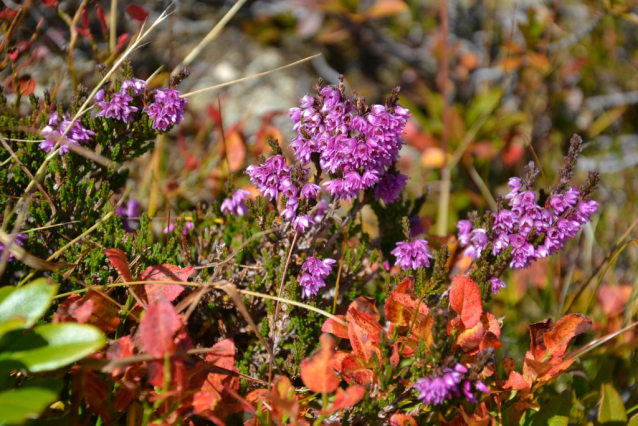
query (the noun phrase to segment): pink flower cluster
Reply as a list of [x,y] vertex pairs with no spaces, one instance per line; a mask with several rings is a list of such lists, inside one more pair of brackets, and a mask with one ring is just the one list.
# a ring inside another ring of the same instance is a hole
[[305,200],[316,199],[321,188],[317,185],[306,181],[308,170],[301,168],[297,170],[304,176],[299,179],[294,179],[291,170],[287,165],[285,159],[280,153],[269,158],[262,164],[249,166],[246,171],[250,178],[264,196],[272,201],[276,201],[281,193],[286,199],[286,207],[281,215],[285,220],[293,222],[293,227],[300,232],[304,232],[315,223],[312,217],[306,214],[298,215],[300,202],[303,198]]
[[224,200],[221,205],[221,209],[222,213],[227,214],[233,214],[237,216],[244,216],[248,211],[248,209],[244,202],[249,194],[249,192],[241,189],[238,189],[229,197]]
[[176,89],[164,88],[156,89],[155,96],[155,101],[143,109],[153,121],[152,127],[157,130],[166,131],[169,126],[179,124],[184,118],[184,113],[186,105],[189,101],[184,98],[180,98],[180,92]]
[[[80,145],[90,140],[94,132],[83,127],[79,120],[75,121],[69,130],[67,130],[71,121],[69,117],[64,116],[60,122],[57,111],[50,114],[48,125],[42,129],[41,134],[46,139],[37,146],[48,154],[59,142],[60,146],[59,155],[67,154],[69,150],[68,145],[72,144],[76,145]],[[61,135],[67,132],[63,138]]]
[[411,269],[415,270],[422,267],[430,267],[430,259],[433,257],[429,250],[428,243],[425,239],[416,239],[411,242],[397,242],[396,247],[391,253],[397,258],[395,265],[400,265],[402,270],[406,271]]
[[336,261],[328,258],[324,259],[320,259],[313,257],[308,257],[302,266],[302,270],[305,271],[300,280],[300,285],[302,288],[302,297],[306,298],[314,296],[319,292],[319,289],[325,287],[325,278],[331,273],[332,265],[336,263]]
[[441,374],[434,375],[422,378],[416,381],[413,388],[419,393],[419,399],[421,399],[424,405],[440,405],[446,400],[455,397],[463,397],[468,401],[472,403],[478,403],[477,399],[472,391],[474,389],[484,393],[489,393],[489,390],[485,384],[479,380],[472,383],[469,379],[464,378],[464,374],[468,373],[468,369],[461,364],[457,363],[453,368],[446,368],[442,370]]
[[300,107],[291,109],[290,113],[294,128],[299,134],[292,139],[291,146],[298,162],[304,165],[309,164],[313,153],[318,154],[321,168],[331,176],[331,180],[325,183],[326,189],[331,195],[350,200],[357,197],[360,191],[374,187],[376,198],[388,203],[396,201],[408,177],[388,171],[398,159],[402,141],[401,136],[409,115],[409,111],[397,104],[391,106],[375,105],[369,108],[361,103],[361,99],[345,97],[343,91],[331,86],[326,86],[320,90],[317,97],[306,95],[302,98]]
[[95,97],[96,103],[100,110],[97,114],[98,117],[113,118],[120,121],[131,122],[135,120],[135,114],[139,108],[131,104],[134,100],[133,96],[142,95],[147,88],[147,83],[139,79],[132,80],[126,80],[121,84],[120,91],[109,95],[103,89],[97,92]]
[[[510,209],[503,208],[493,214],[493,226],[489,233],[485,228],[474,228],[470,220],[461,220],[456,224],[459,230],[458,239],[461,247],[467,247],[464,253],[477,260],[491,242],[492,252],[495,257],[510,247],[512,248],[510,266],[517,269],[529,267],[532,261],[545,258],[561,249],[569,238],[573,238],[596,211],[599,204],[595,201],[584,199],[579,189],[573,186],[567,187],[560,193],[550,195],[544,206],[538,206],[535,192],[529,189],[522,190],[522,181],[518,178],[510,178],[509,183],[511,191],[506,197],[509,201]],[[536,238],[541,238],[540,243],[534,244]]]

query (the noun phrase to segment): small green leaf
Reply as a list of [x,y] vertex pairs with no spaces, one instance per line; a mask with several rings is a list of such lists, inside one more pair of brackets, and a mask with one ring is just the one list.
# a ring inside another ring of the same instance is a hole
[[637,414],[631,418],[627,424],[627,426],[638,426],[638,414]]
[[12,291],[0,294],[0,323],[11,319],[20,318],[24,318],[25,322],[25,327],[32,327],[42,317],[49,307],[56,292],[56,287],[49,284],[46,279],[41,278],[23,287],[12,289]]
[[601,392],[602,395],[600,408],[598,414],[598,422],[606,426],[623,425],[627,424],[627,416],[625,407],[620,396],[613,386],[609,384],[603,384]]
[[28,381],[16,389],[0,392],[0,425],[10,424],[15,425],[22,424],[31,419],[36,419],[50,405],[58,399],[58,394],[62,387],[62,382],[56,379],[48,378],[46,379],[33,379]]
[[[77,361],[95,352],[104,346],[106,340],[104,335],[98,328],[88,324],[66,323],[48,324],[35,327],[32,332],[25,335],[17,331],[11,332],[12,336],[16,334],[14,343],[10,344],[0,355],[0,360],[8,359],[22,363],[32,372],[37,372],[53,370]],[[18,338],[17,333],[21,334]]]
[[544,425],[555,426],[567,426],[569,422],[569,416],[571,408],[571,396],[569,391],[564,391],[546,404],[542,406],[533,418],[532,426],[540,426]]

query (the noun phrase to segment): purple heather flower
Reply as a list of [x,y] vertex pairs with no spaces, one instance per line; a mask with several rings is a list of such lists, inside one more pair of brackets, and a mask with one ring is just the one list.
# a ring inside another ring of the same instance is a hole
[[446,400],[456,396],[460,396],[459,386],[462,382],[464,374],[468,372],[467,368],[462,365],[457,363],[453,368],[445,368],[440,375],[434,375],[422,378],[416,381],[413,388],[419,392],[419,397],[424,405],[440,405]]
[[131,222],[129,218],[138,216],[141,209],[140,203],[137,200],[131,199],[124,205],[117,206],[114,213],[122,219],[123,229],[129,232],[133,230],[131,226]]
[[298,231],[302,233],[306,231],[306,229],[311,227],[315,223],[313,219],[307,215],[302,215],[296,217],[293,222],[293,228]]
[[[83,127],[79,120],[74,122],[71,127],[67,132],[71,120],[67,117],[63,117],[62,122],[60,122],[57,112],[53,112],[50,116],[48,125],[42,129],[41,134],[45,136],[45,140],[39,144],[39,148],[48,153],[59,143],[60,145],[59,155],[67,154],[69,150],[68,145],[72,144],[76,145],[80,145],[90,140],[94,132]],[[67,133],[63,139],[62,134],[66,131]]]
[[[26,234],[16,234],[12,244],[16,244],[19,246],[23,246],[28,237]],[[7,258],[8,263],[9,262],[13,262],[17,259],[16,258],[12,253],[10,253]],[[4,243],[0,243],[0,258],[3,254],[5,247]]]
[[319,289],[325,286],[324,280],[330,273],[332,269],[332,265],[337,262],[331,258],[321,259],[313,257],[308,257],[302,266],[302,271],[305,271],[300,280],[300,285],[302,288],[302,297],[305,298],[314,296],[318,293]]
[[258,189],[264,196],[272,201],[277,199],[280,191],[286,188],[282,185],[289,181],[291,176],[290,171],[283,156],[279,154],[269,158],[262,165],[252,165],[248,167],[245,173],[249,175],[251,182],[256,185]]
[[306,198],[309,199],[314,199],[318,196],[318,191],[320,191],[320,186],[312,183],[306,183],[303,187],[301,191],[301,195]]
[[133,95],[138,95],[142,93],[147,89],[148,85],[144,80],[134,78],[132,79],[123,81],[121,87],[120,91],[124,93],[129,93],[129,89],[132,88],[133,90]]
[[128,93],[122,90],[118,93],[113,93],[109,101],[106,101],[104,90],[100,90],[96,95],[97,105],[101,110],[95,116],[110,118],[126,122],[130,122],[135,120],[135,113],[139,109],[135,106],[129,105],[133,99]]
[[164,228],[163,233],[163,234],[167,234],[175,230],[175,225],[173,220],[172,219],[170,223],[168,226]]
[[459,220],[456,225],[459,230],[458,239],[460,247],[464,247],[470,244],[471,232],[473,227],[472,223],[468,220]]
[[497,277],[493,277],[489,279],[492,285],[492,294],[497,295],[501,289],[506,287],[505,283],[499,278]]
[[179,124],[184,118],[184,113],[186,105],[189,101],[185,98],[180,98],[178,90],[164,87],[156,90],[155,95],[155,101],[143,109],[153,121],[152,127],[159,130],[166,131],[169,126]]
[[406,271],[410,269],[417,269],[423,267],[430,267],[430,258],[434,258],[429,251],[427,240],[421,239],[416,239],[410,243],[411,242],[398,242],[396,248],[391,252],[397,259],[395,265],[400,265],[403,270]]
[[183,235],[187,235],[190,231],[190,230],[194,229],[194,223],[190,221],[186,221],[184,225],[184,229],[182,231]]
[[388,172],[375,187],[375,198],[383,200],[387,204],[395,202],[400,198],[400,194],[403,188],[405,187],[408,177],[402,174],[394,175]]
[[321,199],[313,211],[314,216],[313,219],[315,223],[320,222],[322,221],[327,211],[329,206],[328,202],[322,199]]
[[229,197],[224,200],[221,205],[221,209],[222,213],[227,214],[233,214],[237,216],[244,216],[248,211],[248,209],[244,202],[250,192],[240,189],[238,189]]

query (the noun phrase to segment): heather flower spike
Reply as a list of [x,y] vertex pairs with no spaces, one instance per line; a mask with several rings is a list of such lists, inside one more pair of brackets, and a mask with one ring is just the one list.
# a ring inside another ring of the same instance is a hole
[[240,189],[238,189],[229,197],[224,200],[221,205],[221,209],[222,213],[227,214],[233,214],[240,217],[245,215],[248,211],[248,209],[244,202],[250,193],[247,191]]
[[[550,188],[545,204],[540,204],[536,193],[531,189],[538,171],[532,162],[526,168],[526,175],[525,179],[511,178],[508,183],[512,191],[503,198],[499,198],[499,210],[491,214],[491,230],[477,222],[473,224],[468,219],[457,222],[459,245],[466,248],[464,253],[474,260],[482,257],[486,248],[491,244],[491,255],[498,256],[510,250],[508,265],[516,270],[529,267],[533,261],[545,258],[563,248],[566,242],[577,234],[597,210],[599,203],[588,198],[597,185],[597,172],[593,173],[586,186],[579,188],[567,185],[572,177],[578,153],[582,150],[582,140],[576,135],[572,140],[568,155],[564,159],[565,166],[559,173],[561,179],[556,188]],[[491,278],[492,290],[495,294],[505,285],[497,278]],[[502,207],[502,200],[507,200],[509,208]]]
[[429,250],[428,242],[423,239],[416,239],[411,242],[398,242],[395,249],[391,252],[397,259],[395,265],[400,265],[404,271],[430,266],[430,259],[434,257]]
[[[59,155],[68,154],[70,144],[81,145],[90,140],[95,133],[83,127],[79,120],[75,121],[69,130],[67,130],[71,121],[66,115],[62,117],[62,121],[59,120],[58,112],[53,112],[49,118],[48,125],[41,130],[41,135],[45,137],[45,140],[39,144],[39,148],[48,153],[59,143],[60,145]],[[66,131],[66,134],[63,138],[62,136]]]
[[303,273],[300,281],[300,285],[302,288],[302,298],[308,298],[317,295],[321,288],[325,287],[325,278],[331,273],[332,265],[337,262],[333,259],[320,259],[313,257],[308,257],[302,266]]

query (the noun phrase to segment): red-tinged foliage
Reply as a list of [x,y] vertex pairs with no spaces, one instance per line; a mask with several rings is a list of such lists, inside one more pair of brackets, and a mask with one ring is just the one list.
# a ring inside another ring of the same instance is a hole
[[235,357],[236,349],[232,339],[224,339],[213,346],[205,358],[205,362],[200,370],[194,377],[192,381],[196,388],[201,388],[193,397],[193,405],[194,413],[206,418],[216,417],[224,418],[231,413],[241,411],[241,404],[236,402],[228,390],[239,391],[239,378],[224,374],[220,374],[210,367],[219,367],[237,374],[238,370],[235,366]]
[[[130,335],[128,335],[120,338],[110,345],[106,352],[107,359],[112,360],[117,360],[125,358],[133,355],[134,347]],[[119,367],[114,369],[111,373],[113,376],[117,376],[124,372],[125,368],[123,367]]]
[[419,303],[419,299],[414,293],[414,278],[408,277],[403,280],[390,294],[390,296],[386,299],[386,303],[384,308],[386,319],[391,322],[400,327],[408,327],[412,321],[418,305],[419,315],[419,320],[423,319],[429,314],[429,309],[425,303]]
[[[329,317],[324,323],[321,330],[322,332],[334,334],[336,337],[348,339],[348,326],[340,323]],[[345,317],[342,315],[337,315],[338,318],[345,321]]]
[[341,388],[337,388],[334,401],[328,410],[323,411],[320,413],[327,415],[337,412],[342,409],[356,405],[362,399],[366,392],[366,388],[362,386],[358,385],[353,385],[348,387],[345,391]]
[[225,134],[225,143],[220,147],[223,151],[222,156],[226,156],[230,170],[235,173],[239,171],[244,165],[247,152],[246,144],[245,142],[239,126],[232,126]]
[[390,426],[417,426],[417,422],[416,421],[413,417],[407,415],[401,414],[396,414],[392,415],[389,421]]
[[130,4],[126,6],[125,11],[131,18],[141,24],[145,22],[149,16],[149,12],[143,7],[139,5],[135,4]]
[[121,275],[125,282],[133,282],[134,280],[131,272],[129,267],[128,260],[126,254],[122,250],[118,249],[107,249],[103,251],[113,266],[119,273]]
[[[29,75],[22,75],[17,78],[17,87],[12,78],[11,82],[11,86],[14,93],[19,92],[21,96],[26,96],[30,94],[35,90],[36,84],[34,79]],[[19,49],[16,49],[15,58],[19,55]]]
[[322,334],[321,339],[321,346],[317,352],[311,357],[306,359],[301,362],[301,378],[304,384],[313,392],[323,393],[325,392],[329,393],[335,391],[339,385],[340,380],[334,371],[332,359],[334,355],[334,341],[328,334]]
[[474,281],[467,277],[457,275],[454,277],[450,291],[450,305],[454,311],[458,314],[458,317],[466,329],[470,329],[476,326],[480,319],[483,311],[481,301],[480,291],[477,284]]
[[140,323],[139,330],[140,339],[145,351],[152,356],[156,358],[162,358],[166,355],[171,355],[176,352],[177,346],[174,339],[175,335],[182,327],[182,323],[174,308],[170,302],[162,299],[150,305]]
[[99,3],[95,3],[95,7],[97,16],[101,26],[102,31],[103,35],[108,33],[108,27],[105,15],[103,10]]
[[[109,404],[109,395],[110,391],[106,382],[99,377],[97,373],[83,369],[79,366],[75,366],[71,368],[72,383],[71,381],[72,397],[72,406],[79,407],[83,399],[91,410],[97,414],[106,422],[110,422],[113,418]],[[71,411],[77,413],[77,409]],[[71,423],[77,424],[75,421]]]
[[[194,268],[191,266],[182,269],[177,266],[168,264],[162,264],[149,267],[140,275],[139,281],[181,281],[186,282],[188,278],[194,273]],[[162,298],[172,303],[184,290],[184,286],[177,284],[145,284],[144,287],[147,295],[148,303],[151,304]]]
[[120,35],[117,39],[116,49],[114,50],[118,51],[122,49],[128,41],[129,39],[129,34],[127,33],[123,33],[125,34]]
[[69,296],[58,308],[52,320],[53,323],[62,322],[71,322],[86,323],[94,325],[98,327],[106,333],[110,333],[116,330],[120,323],[120,319],[118,315],[119,308],[111,301],[107,299],[101,294],[90,289],[83,297],[76,295]]

